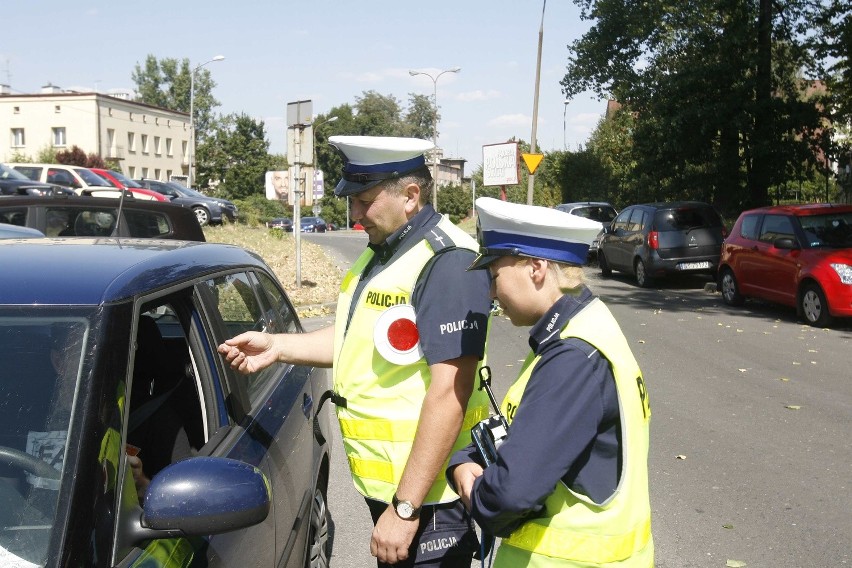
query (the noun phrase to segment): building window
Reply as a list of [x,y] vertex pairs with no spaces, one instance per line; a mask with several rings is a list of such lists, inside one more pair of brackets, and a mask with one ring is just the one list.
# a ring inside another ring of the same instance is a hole
[[161,155],[161,139],[159,136],[155,136],[154,139],[154,151],[157,156]]
[[131,132],[128,132],[128,151],[131,152],[136,152],[135,140],[135,133]]
[[14,114],[20,114],[20,107],[18,106],[14,106],[13,109]]
[[131,179],[135,179],[136,175],[136,167],[134,166],[129,166],[128,169],[129,176]]
[[113,116],[113,110],[111,107],[107,109],[108,115],[109,117]]
[[160,174],[161,170],[159,169],[155,169],[154,172],[154,178],[159,180],[160,178]]
[[53,147],[62,147],[66,146],[67,139],[66,138],[66,131],[65,127],[53,127],[52,130]]
[[147,117],[146,115],[142,115],[142,121],[143,123],[147,123]]
[[170,181],[171,181],[172,175],[172,170],[168,169],[167,171],[166,169],[166,179]]
[[11,128],[12,140],[12,147],[20,148],[25,146],[25,134],[23,128]]
[[59,105],[55,105],[55,113],[60,113],[61,111],[61,106]]
[[148,135],[142,133],[141,138],[141,151],[144,155],[148,153]]
[[172,148],[172,139],[167,137],[166,142],[166,154],[168,157],[172,157],[173,153]]
[[129,113],[129,120],[132,121],[134,120],[133,112],[129,112],[128,115]]
[[142,174],[142,178],[147,178],[148,176],[148,169],[147,167],[143,167],[142,169],[141,167]]

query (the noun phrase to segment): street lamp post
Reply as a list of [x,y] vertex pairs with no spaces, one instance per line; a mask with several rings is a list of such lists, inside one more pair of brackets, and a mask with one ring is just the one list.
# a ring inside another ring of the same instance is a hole
[[430,78],[433,82],[434,123],[433,138],[433,176],[432,199],[432,204],[436,211],[438,210],[437,197],[438,171],[437,136],[438,128],[438,115],[437,92],[437,83],[439,78],[446,73],[457,73],[462,69],[459,67],[454,67],[440,72],[434,76],[423,71],[409,70],[410,76],[424,75]]
[[566,100],[564,101],[563,120],[563,149],[567,152],[566,131],[566,119],[567,107],[570,101]]
[[211,59],[194,67],[191,72],[190,79],[190,138],[189,159],[188,176],[187,183],[188,187],[192,188],[194,181],[195,142],[194,100],[194,83],[195,73],[201,68],[210,63],[223,60],[226,58],[220,54]]

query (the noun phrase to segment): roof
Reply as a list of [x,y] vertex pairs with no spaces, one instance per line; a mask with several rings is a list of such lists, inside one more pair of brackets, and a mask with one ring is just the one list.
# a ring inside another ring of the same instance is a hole
[[743,213],[757,213],[755,212],[770,213],[789,214],[802,216],[807,215],[816,215],[834,213],[841,213],[852,212],[852,205],[846,204],[816,203],[810,203],[806,204],[796,204],[767,206],[746,211]]
[[3,287],[0,299],[3,305],[96,305],[122,300],[146,291],[167,287],[172,283],[239,266],[266,267],[259,256],[244,249],[230,245],[171,240],[96,238],[0,240],[0,264],[3,268]]

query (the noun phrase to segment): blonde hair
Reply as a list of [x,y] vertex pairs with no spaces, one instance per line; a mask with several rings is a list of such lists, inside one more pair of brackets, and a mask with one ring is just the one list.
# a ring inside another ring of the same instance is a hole
[[565,293],[570,293],[578,291],[585,283],[584,273],[581,266],[566,264],[553,261],[548,261],[548,269],[555,275],[559,288]]

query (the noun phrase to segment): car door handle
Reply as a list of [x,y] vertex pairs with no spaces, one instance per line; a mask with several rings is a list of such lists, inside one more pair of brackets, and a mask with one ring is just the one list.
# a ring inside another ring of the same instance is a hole
[[308,419],[312,419],[313,400],[312,396],[307,393],[303,393],[303,400],[302,409],[303,413]]

